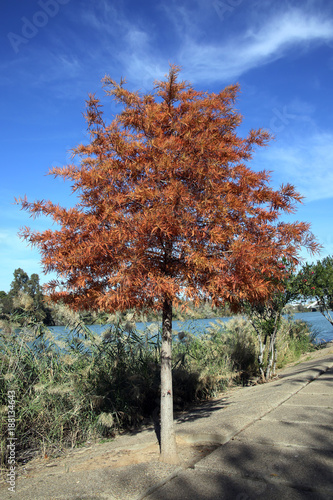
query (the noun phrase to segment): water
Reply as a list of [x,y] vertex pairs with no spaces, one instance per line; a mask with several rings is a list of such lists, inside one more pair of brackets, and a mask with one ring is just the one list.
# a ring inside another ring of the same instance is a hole
[[[313,332],[317,333],[317,342],[319,343],[324,342],[333,341],[333,325],[318,311],[314,312],[302,313],[294,313],[294,319],[299,319],[307,322],[312,329]],[[330,310],[331,317],[333,317],[333,312]]]
[[[322,342],[333,341],[333,327],[325,317],[318,311],[314,312],[298,313],[293,314],[294,319],[299,319],[307,322],[311,328],[317,335],[317,342]],[[226,322],[230,320],[230,317],[220,317],[222,318],[198,319],[183,321],[173,321],[173,332],[185,331],[196,335],[202,333],[210,326],[218,321]],[[143,323],[139,322],[136,325],[137,330],[142,332],[147,328],[151,329],[152,334],[157,333],[160,323],[154,322]],[[94,332],[98,334],[107,329],[107,325],[92,325],[88,327]],[[66,331],[65,327],[61,326],[58,326],[49,328],[57,334],[64,334]]]

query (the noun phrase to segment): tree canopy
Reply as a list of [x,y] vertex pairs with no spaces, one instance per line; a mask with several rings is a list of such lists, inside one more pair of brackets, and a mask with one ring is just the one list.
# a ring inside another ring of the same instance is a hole
[[271,279],[279,277],[280,271],[277,262],[279,258],[295,259],[302,245],[314,250],[316,245],[306,223],[285,223],[278,221],[281,213],[294,211],[301,197],[289,183],[276,190],[269,186],[269,172],[253,172],[246,164],[251,159],[254,147],[268,144],[271,135],[265,130],[252,130],[246,138],[237,137],[236,131],[243,118],[234,108],[239,89],[237,85],[227,87],[218,94],[196,91],[189,83],[177,81],[179,68],[172,66],[166,81],[156,82],[154,94],[141,95],[127,90],[108,77],[104,79],[105,92],[124,107],[109,125],[105,122],[101,104],[95,96],[90,95],[86,115],[91,141],[88,145],[81,144],[72,151],[79,164],[51,168],[50,173],[70,180],[80,202],[73,208],[65,209],[49,201],[23,202],[22,207],[34,214],[48,215],[60,225],[60,229],[35,232],[25,229],[21,235],[40,250],[45,271],[56,271],[61,279],[50,283],[49,290],[55,299],[63,299],[76,308],[92,307],[110,310],[138,307],[161,308],[165,297],[175,300],[181,296],[193,299],[210,298],[216,304],[226,301],[236,303],[239,297],[257,298],[268,293]]

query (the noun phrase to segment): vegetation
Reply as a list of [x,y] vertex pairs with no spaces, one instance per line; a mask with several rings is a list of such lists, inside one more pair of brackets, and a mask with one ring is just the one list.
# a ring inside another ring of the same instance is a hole
[[197,303],[206,298],[217,306],[228,302],[235,308],[240,300],[256,301],[269,296],[281,276],[281,271],[277,264],[282,257],[294,261],[302,246],[314,251],[317,245],[306,223],[284,223],[280,221],[280,213],[293,211],[301,197],[289,183],[276,190],[270,188],[268,172],[254,172],[244,164],[251,159],[255,147],[266,145],[271,138],[267,130],[251,130],[245,139],[236,134],[243,117],[234,109],[239,86],[229,86],[217,94],[197,91],[189,84],[178,80],[179,68],[172,66],[166,80],[155,83],[154,92],[144,95],[126,90],[123,81],[118,83],[108,77],[104,78],[105,92],[123,107],[111,123],[106,123],[100,102],[94,95],[89,98],[86,116],[90,138],[89,144],[82,144],[74,149],[73,156],[79,161],[62,168],[54,167],[50,173],[70,180],[79,200],[74,208],[66,209],[50,201],[22,202],[22,207],[35,216],[39,214],[47,215],[57,222],[59,229],[34,232],[26,228],[20,235],[40,250],[45,271],[55,271],[61,278],[49,284],[49,292],[53,300],[66,302],[74,309],[92,309],[110,312],[132,308],[162,310],[161,383],[161,458],[169,463],[177,460],[173,425],[172,350],[172,310],[182,297]]
[[298,289],[301,297],[306,300],[313,299],[315,302],[319,310],[329,322],[333,325],[333,318],[331,312],[333,308],[333,257],[329,256],[314,264],[305,264],[298,274]]
[[[123,320],[115,315],[113,325],[101,335],[96,335],[75,320],[70,323],[72,334],[66,337],[56,336],[40,324],[27,321],[26,326],[19,331],[7,323],[7,328],[0,331],[0,401],[1,467],[5,467],[7,463],[7,417],[7,391],[15,391],[16,416],[17,457],[19,462],[26,461],[37,454],[59,454],[66,446],[75,446],[86,441],[113,437],[116,431],[136,428],[157,419],[160,393],[160,365],[161,331],[151,329],[141,333],[134,330],[133,315],[128,314]],[[184,408],[189,403],[214,396],[233,384],[245,384],[258,378],[259,370],[257,359],[257,336],[249,321],[235,317],[227,323],[212,324],[205,334],[200,336],[185,332],[175,338],[172,362],[174,383],[174,403],[176,411]],[[304,324],[283,319],[278,333],[279,355],[277,362],[279,367],[313,348],[311,335]]]
[[283,311],[288,303],[299,297],[299,286],[298,279],[294,271],[294,266],[285,260],[282,260],[279,266],[284,274],[284,278],[277,284],[282,285],[282,290],[277,286],[275,291],[265,300],[249,302],[245,301],[242,302],[242,309],[249,318],[250,322],[257,334],[258,342],[258,359],[259,367],[262,379],[267,380],[275,375],[277,356],[277,335],[281,325]]
[[[26,319],[25,313],[28,307],[30,319],[33,317],[35,322],[51,323],[51,313],[45,302],[39,280],[38,274],[32,274],[30,277],[23,269],[19,268],[14,271],[14,278],[11,284],[8,294],[3,291],[0,292],[0,317],[7,320],[15,316],[17,324],[22,326]],[[21,307],[23,302],[26,307]]]

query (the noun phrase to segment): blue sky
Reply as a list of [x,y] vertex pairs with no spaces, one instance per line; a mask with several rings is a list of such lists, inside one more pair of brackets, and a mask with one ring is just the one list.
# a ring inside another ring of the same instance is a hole
[[[268,148],[257,150],[251,168],[272,170],[272,184],[277,187],[282,183],[291,182],[305,198],[296,215],[288,216],[290,221],[303,220],[311,223],[313,232],[324,247],[317,259],[333,253],[332,211],[333,205],[333,2],[325,0],[145,0],[93,0],[13,0],[2,3],[0,53],[1,116],[0,253],[0,289],[8,292],[15,268],[22,267],[27,273],[39,273],[43,283],[51,276],[43,276],[37,251],[30,248],[17,235],[20,227],[28,225],[39,231],[51,226],[52,221],[42,218],[33,220],[14,203],[14,197],[27,196],[28,200],[49,199],[69,207],[76,202],[67,183],[46,175],[50,166],[67,164],[70,159],[70,149],[87,139],[83,113],[88,92],[104,97],[100,81],[106,73],[117,80],[125,76],[130,89],[152,90],[154,79],[163,79],[171,62],[183,67],[182,76],[200,90],[217,91],[230,84],[239,82],[242,90],[236,106],[245,117],[239,131],[244,137],[250,129],[261,127],[268,129],[276,136]],[[111,117],[115,110],[112,101],[104,100]],[[313,259],[306,251],[303,255],[308,262]]]

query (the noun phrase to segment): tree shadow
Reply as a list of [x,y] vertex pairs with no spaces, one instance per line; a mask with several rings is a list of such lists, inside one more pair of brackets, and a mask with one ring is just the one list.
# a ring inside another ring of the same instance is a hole
[[[287,498],[298,500],[308,499],[315,500],[326,500],[333,497],[332,473],[333,469],[333,444],[331,431],[332,417],[332,409],[328,402],[327,407],[317,408],[314,399],[310,406],[280,405],[266,416],[247,428],[227,443],[219,447],[209,455],[195,464],[194,468],[180,471],[176,477],[147,496],[147,500],[166,500],[171,498],[177,500],[210,500],[214,499],[229,500],[281,500]],[[332,383],[332,368],[321,376],[320,380]],[[320,391],[314,386],[313,394],[317,397]],[[329,393],[329,388],[325,388],[324,395]],[[220,408],[217,400],[215,408]],[[279,412],[274,419],[274,411]],[[305,372],[303,368],[298,373]]]
[[147,496],[147,500],[166,500],[171,498],[177,500],[210,500],[214,499],[241,500],[281,500],[287,498],[295,500],[301,499],[326,500],[333,497],[332,480],[332,473],[333,457],[332,450],[320,447],[325,443],[322,433],[317,434],[314,430],[311,437],[314,448],[303,448],[299,446],[292,446],[239,441],[235,440],[221,446],[210,455],[195,465],[193,469],[189,469],[182,471],[172,480]]
[[182,412],[177,412],[175,415],[175,423],[180,424],[186,422],[191,422],[195,421],[199,419],[210,418],[213,413],[224,409],[231,404],[227,399],[227,397],[223,397],[219,399],[214,399],[207,401],[202,402],[195,405]]

